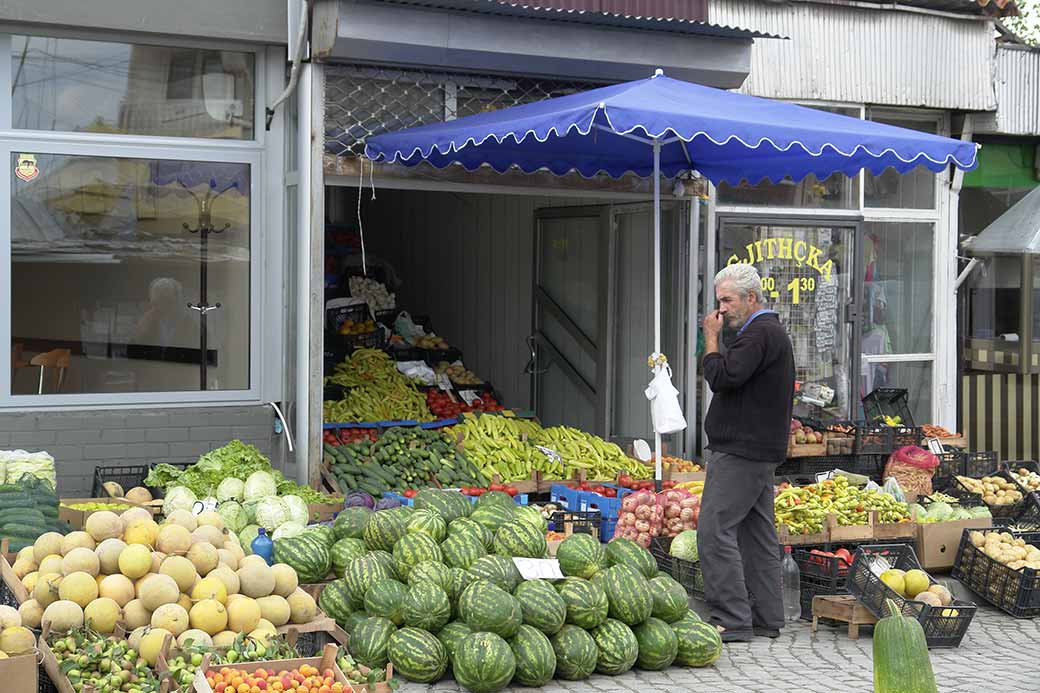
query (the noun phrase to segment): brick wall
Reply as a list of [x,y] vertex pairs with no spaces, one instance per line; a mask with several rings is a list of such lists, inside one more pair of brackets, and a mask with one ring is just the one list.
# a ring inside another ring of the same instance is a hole
[[86,496],[91,490],[95,466],[130,465],[164,462],[194,462],[202,454],[236,438],[256,446],[288,475],[294,474],[291,459],[288,470],[284,466],[286,459],[284,436],[274,433],[274,411],[267,406],[193,408],[14,413],[0,413],[0,449],[45,450],[55,458],[59,494],[66,497]]

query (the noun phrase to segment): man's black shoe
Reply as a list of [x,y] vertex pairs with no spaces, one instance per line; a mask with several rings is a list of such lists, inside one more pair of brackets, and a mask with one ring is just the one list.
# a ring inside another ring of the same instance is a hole
[[776,629],[761,627],[754,627],[753,630],[755,636],[764,637],[774,639],[780,636],[780,630]]

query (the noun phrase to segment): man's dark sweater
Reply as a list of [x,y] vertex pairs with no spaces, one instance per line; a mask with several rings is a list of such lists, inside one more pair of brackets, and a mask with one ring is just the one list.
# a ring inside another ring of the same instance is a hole
[[710,353],[703,357],[703,376],[714,394],[704,423],[711,451],[728,453],[759,462],[779,463],[785,459],[789,439],[795,377],[795,368],[791,341],[776,315],[767,313],[759,316],[745,327],[728,348],[726,354]]

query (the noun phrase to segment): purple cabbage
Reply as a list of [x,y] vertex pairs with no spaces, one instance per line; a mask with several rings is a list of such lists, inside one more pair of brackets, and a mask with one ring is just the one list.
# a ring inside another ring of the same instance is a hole
[[369,509],[373,509],[375,505],[375,501],[373,497],[367,493],[362,491],[352,491],[346,495],[344,502],[344,507],[364,507]]
[[382,497],[375,505],[374,509],[377,511],[393,509],[401,507],[400,501],[396,498]]

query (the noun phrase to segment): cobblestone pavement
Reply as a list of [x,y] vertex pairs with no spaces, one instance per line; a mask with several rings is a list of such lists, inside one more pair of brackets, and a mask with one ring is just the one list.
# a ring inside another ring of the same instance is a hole
[[[630,691],[697,691],[701,693],[803,692],[822,693],[868,693],[873,690],[870,628],[861,629],[860,640],[848,639],[847,629],[821,625],[814,636],[807,621],[786,627],[778,640],[755,638],[753,642],[724,645],[722,657],[714,666],[702,669],[672,668],[662,672],[632,671],[620,677],[595,676],[582,682],[553,681],[542,689],[543,693]],[[1017,620],[992,607],[981,605],[959,649],[931,649],[931,658],[940,693],[999,693],[1040,691],[1040,619]],[[449,678],[430,686],[410,684],[402,687],[402,693],[419,693],[423,691],[460,691],[458,684]],[[978,603],[980,599],[954,585],[957,597]],[[536,689],[515,687],[506,690],[531,692]]]

